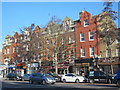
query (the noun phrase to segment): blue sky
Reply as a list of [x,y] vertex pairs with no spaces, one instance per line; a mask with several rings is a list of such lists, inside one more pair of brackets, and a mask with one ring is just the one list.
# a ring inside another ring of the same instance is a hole
[[[35,25],[39,25],[41,27],[47,24],[51,17],[54,16],[58,16],[56,17],[63,20],[65,17],[66,16],[70,17],[72,20],[76,20],[79,19],[79,12],[82,12],[80,11],[85,10],[89,12],[93,15],[96,15],[102,12],[103,8],[103,2],[2,2],[2,40],[4,41],[5,36],[8,35],[13,35],[15,31],[20,31],[19,28],[22,28],[31,25],[33,22]],[[114,3],[113,6],[113,10],[119,11],[118,10],[118,3]],[[2,47],[3,46],[0,46],[0,50]]]

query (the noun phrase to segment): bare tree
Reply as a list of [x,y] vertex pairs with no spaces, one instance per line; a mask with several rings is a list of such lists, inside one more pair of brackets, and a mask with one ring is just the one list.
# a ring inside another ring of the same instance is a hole
[[[110,46],[115,42],[117,34],[117,29],[115,24],[114,21],[115,20],[117,19],[117,12],[112,10],[112,5],[114,3],[110,1],[112,0],[107,0],[107,2],[104,2],[104,6],[103,13],[96,16],[96,20],[95,21],[97,24],[97,29],[96,36],[97,34],[99,38],[100,36],[101,42],[102,42],[106,44],[109,55],[110,60],[111,62],[111,50]],[[111,63],[111,71],[113,75],[113,66]]]

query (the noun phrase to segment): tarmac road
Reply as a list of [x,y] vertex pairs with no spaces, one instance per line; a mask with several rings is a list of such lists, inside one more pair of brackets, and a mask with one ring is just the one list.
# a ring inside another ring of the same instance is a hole
[[64,90],[68,89],[73,90],[79,89],[80,90],[120,90],[120,89],[118,86],[117,88],[115,84],[111,84],[97,83],[92,83],[94,84],[88,83],[66,83],[58,82],[53,85],[43,85],[35,83],[33,84],[29,84],[29,82],[27,81],[20,81],[8,80],[4,80],[3,78],[2,83],[2,90],[41,90],[39,89],[45,90],[49,90],[47,89],[52,90]]

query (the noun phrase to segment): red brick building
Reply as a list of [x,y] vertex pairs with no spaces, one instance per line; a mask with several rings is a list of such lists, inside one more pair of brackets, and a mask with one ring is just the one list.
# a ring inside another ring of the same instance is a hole
[[83,72],[85,75],[86,70],[89,70],[93,68],[91,67],[90,69],[90,66],[94,66],[94,62],[93,64],[94,58],[95,58],[99,56],[100,55],[100,51],[99,44],[98,44],[100,40],[97,36],[96,33],[96,22],[95,24],[94,19],[91,14],[86,11],[82,11],[80,14],[80,19],[74,22],[76,22],[76,59],[78,60],[75,60],[76,68],[76,73],[80,74],[78,73]]

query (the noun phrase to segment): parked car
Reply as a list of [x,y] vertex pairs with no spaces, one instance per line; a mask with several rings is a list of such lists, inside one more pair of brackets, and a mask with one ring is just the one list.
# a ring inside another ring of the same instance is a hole
[[63,75],[61,78],[62,82],[65,82],[63,83],[68,82],[74,82],[78,83],[81,82],[85,82],[86,80],[86,78],[82,76],[78,76],[74,74],[65,74],[67,75]]
[[30,77],[31,74],[24,74],[22,78],[23,81],[29,81]]
[[118,86],[120,86],[120,70],[116,70],[118,71],[114,74],[113,83],[114,83]]
[[55,78],[48,74],[37,73],[33,73],[30,77],[29,83],[31,84],[35,82],[40,83],[44,85],[45,84],[54,84],[56,82]]
[[6,79],[13,80],[22,80],[22,77],[17,75],[16,73],[8,73],[6,77]]
[[57,82],[61,81],[61,77],[56,74],[51,73],[47,73],[50,75],[54,77]]
[[102,71],[91,71],[89,72],[88,81],[91,83],[98,82],[111,83],[112,83],[112,79],[113,80],[111,75],[108,74]]

